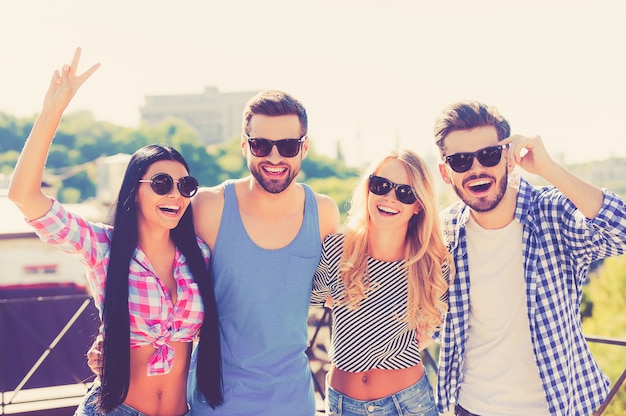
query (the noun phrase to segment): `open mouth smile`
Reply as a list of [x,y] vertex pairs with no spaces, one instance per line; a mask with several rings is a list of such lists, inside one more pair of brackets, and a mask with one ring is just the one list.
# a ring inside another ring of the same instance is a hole
[[176,215],[180,212],[181,208],[181,207],[173,205],[163,205],[158,207],[161,211],[167,214],[171,214]]
[[263,166],[262,168],[265,173],[271,176],[279,176],[283,174],[287,169],[288,168],[283,167]]
[[469,180],[465,181],[465,186],[470,192],[477,193],[484,193],[490,190],[494,182],[491,178],[487,178],[483,177],[484,178],[473,178]]
[[377,208],[380,213],[386,216],[389,215],[396,215],[400,212],[399,211],[383,205],[377,205]]

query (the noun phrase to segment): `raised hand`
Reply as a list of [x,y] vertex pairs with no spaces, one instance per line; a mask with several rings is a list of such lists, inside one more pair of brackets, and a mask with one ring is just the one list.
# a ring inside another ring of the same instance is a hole
[[44,109],[46,109],[63,112],[79,88],[99,67],[99,63],[94,64],[87,70],[81,74],[78,74],[78,66],[82,49],[78,47],[75,51],[74,56],[70,65],[64,64],[61,70],[55,70],[52,77],[50,85],[44,99]]
[[604,193],[600,188],[577,177],[551,158],[539,136],[529,137],[518,135],[514,135],[499,143],[511,145],[508,150],[508,160],[511,166],[518,165],[528,172],[542,177],[556,187],[588,218],[593,219],[601,209],[604,198]]
[[51,199],[42,192],[41,185],[44,168],[49,148],[62,117],[64,111],[78,89],[84,82],[101,64],[95,64],[79,76],[77,72],[81,49],[77,47],[71,65],[64,65],[62,69],[54,72],[50,85],[45,95],[42,110],[36,120],[16,165],[9,188],[8,196],[18,207],[27,219],[39,218],[48,211],[52,203]]
[[547,151],[540,136],[527,137],[520,135],[514,135],[502,141],[501,144],[509,144],[508,156],[511,166],[518,165],[528,172],[534,174],[544,176],[547,170],[553,167],[554,163]]

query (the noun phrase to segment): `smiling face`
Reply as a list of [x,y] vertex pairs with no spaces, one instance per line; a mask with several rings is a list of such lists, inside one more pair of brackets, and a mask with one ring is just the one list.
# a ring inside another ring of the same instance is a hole
[[[376,227],[380,229],[387,228],[396,228],[400,227],[406,229],[411,218],[420,211],[420,207],[417,201],[411,204],[404,204],[397,200],[395,189],[391,189],[386,195],[377,195],[370,191],[368,194],[368,210],[371,223]],[[410,177],[402,163],[396,159],[389,159],[379,168],[374,173],[374,175],[385,178],[398,185],[410,185]]]
[[[260,186],[269,193],[281,193],[290,186],[300,171],[301,164],[308,149],[308,138],[302,143],[299,153],[293,157],[284,157],[280,155],[276,146],[272,147],[270,154],[265,157],[255,157],[250,151],[249,145],[245,135],[241,140],[242,151],[247,160],[249,170]],[[248,137],[253,138],[260,138],[272,140],[297,139],[302,136],[302,129],[300,121],[297,115],[268,116],[260,114],[254,114],[250,120]]]
[[[478,212],[487,212],[496,208],[503,198],[507,189],[508,177],[507,150],[504,150],[500,162],[492,167],[485,167],[474,157],[473,164],[468,171],[460,173],[453,171],[447,163],[441,163],[439,167],[443,180],[447,183],[451,184],[458,197],[471,208]],[[460,130],[449,133],[445,139],[445,155],[451,155],[463,152],[473,152],[486,147],[498,145],[498,135],[494,126],[485,126],[467,130]]]
[[[138,216],[138,225],[140,230],[144,229],[161,228],[170,230],[175,228],[188,207],[190,202],[190,198],[186,198],[181,195],[175,182],[170,192],[164,195],[160,195],[153,191],[150,183],[147,182],[138,184],[137,198]],[[151,164],[141,179],[148,180],[154,175],[158,173],[167,173],[176,181],[189,174],[181,163],[169,160],[162,160]]]

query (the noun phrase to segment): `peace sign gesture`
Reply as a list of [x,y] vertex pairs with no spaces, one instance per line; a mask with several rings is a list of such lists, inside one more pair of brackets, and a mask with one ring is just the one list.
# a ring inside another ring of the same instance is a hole
[[71,65],[64,65],[60,71],[56,70],[53,75],[50,85],[44,97],[42,110],[36,120],[16,165],[9,188],[9,197],[18,207],[27,219],[39,218],[47,212],[52,204],[51,199],[43,193],[41,186],[44,168],[50,146],[64,111],[78,89],[101,64],[95,64],[79,76],[77,72],[81,49],[77,47]]
[[49,88],[44,98],[43,108],[62,113],[64,111],[78,89],[99,67],[99,63],[94,64],[87,70],[80,75],[77,73],[81,52],[81,48],[77,47],[72,60],[71,65],[64,64],[62,69],[54,71]]

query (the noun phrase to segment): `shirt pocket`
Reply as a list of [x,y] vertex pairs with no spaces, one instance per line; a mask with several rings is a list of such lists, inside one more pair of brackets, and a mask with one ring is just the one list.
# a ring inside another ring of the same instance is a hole
[[319,261],[319,257],[303,257],[291,254],[289,257],[288,263],[284,275],[284,288],[289,291],[305,291],[309,296],[312,288],[313,277]]

